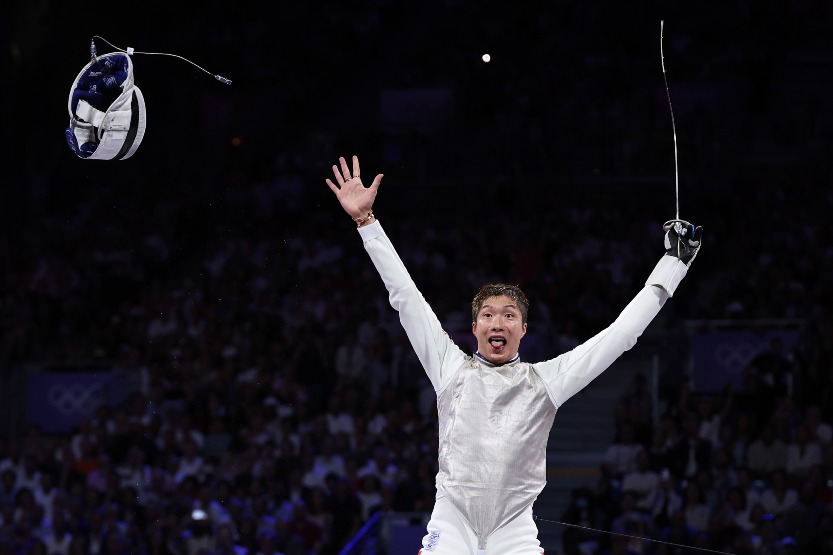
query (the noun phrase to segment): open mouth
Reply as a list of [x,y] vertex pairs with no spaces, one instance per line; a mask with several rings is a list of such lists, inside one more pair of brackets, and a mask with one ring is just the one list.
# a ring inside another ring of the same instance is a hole
[[489,343],[491,347],[495,350],[501,350],[505,347],[506,343],[506,338],[497,336],[489,338]]

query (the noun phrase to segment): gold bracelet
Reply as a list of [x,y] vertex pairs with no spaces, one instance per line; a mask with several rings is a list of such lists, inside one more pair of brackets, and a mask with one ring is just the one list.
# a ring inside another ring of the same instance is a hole
[[354,218],[354,222],[356,223],[359,228],[361,227],[369,221],[374,218],[374,215],[372,210],[370,210],[364,217],[356,218]]

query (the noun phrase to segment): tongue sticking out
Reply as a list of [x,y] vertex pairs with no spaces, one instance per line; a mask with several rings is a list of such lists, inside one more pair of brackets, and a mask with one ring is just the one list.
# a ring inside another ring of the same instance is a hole
[[494,338],[490,339],[489,343],[492,348],[497,351],[501,351],[505,346],[506,342],[504,339],[498,338]]

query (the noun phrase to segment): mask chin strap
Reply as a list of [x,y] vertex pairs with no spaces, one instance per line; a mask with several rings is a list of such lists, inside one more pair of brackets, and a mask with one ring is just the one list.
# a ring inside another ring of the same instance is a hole
[[190,60],[181,56],[174,54],[158,52],[146,52],[136,51],[131,47],[124,49],[117,47],[99,35],[94,35],[91,42],[91,56],[94,62],[97,58],[97,52],[94,40],[99,39],[118,51],[124,52],[130,56],[135,54],[167,56],[180,59],[192,65],[207,74],[212,76],[216,80],[227,85],[231,85],[232,81],[231,80],[217,74],[213,74]]

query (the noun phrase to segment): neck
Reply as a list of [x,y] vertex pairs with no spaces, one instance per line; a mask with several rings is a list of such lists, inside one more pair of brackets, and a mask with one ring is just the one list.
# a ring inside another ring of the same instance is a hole
[[519,353],[516,353],[514,357],[502,363],[496,363],[490,360],[478,352],[475,352],[475,356],[484,361],[494,366],[500,366],[518,361],[519,359]]

